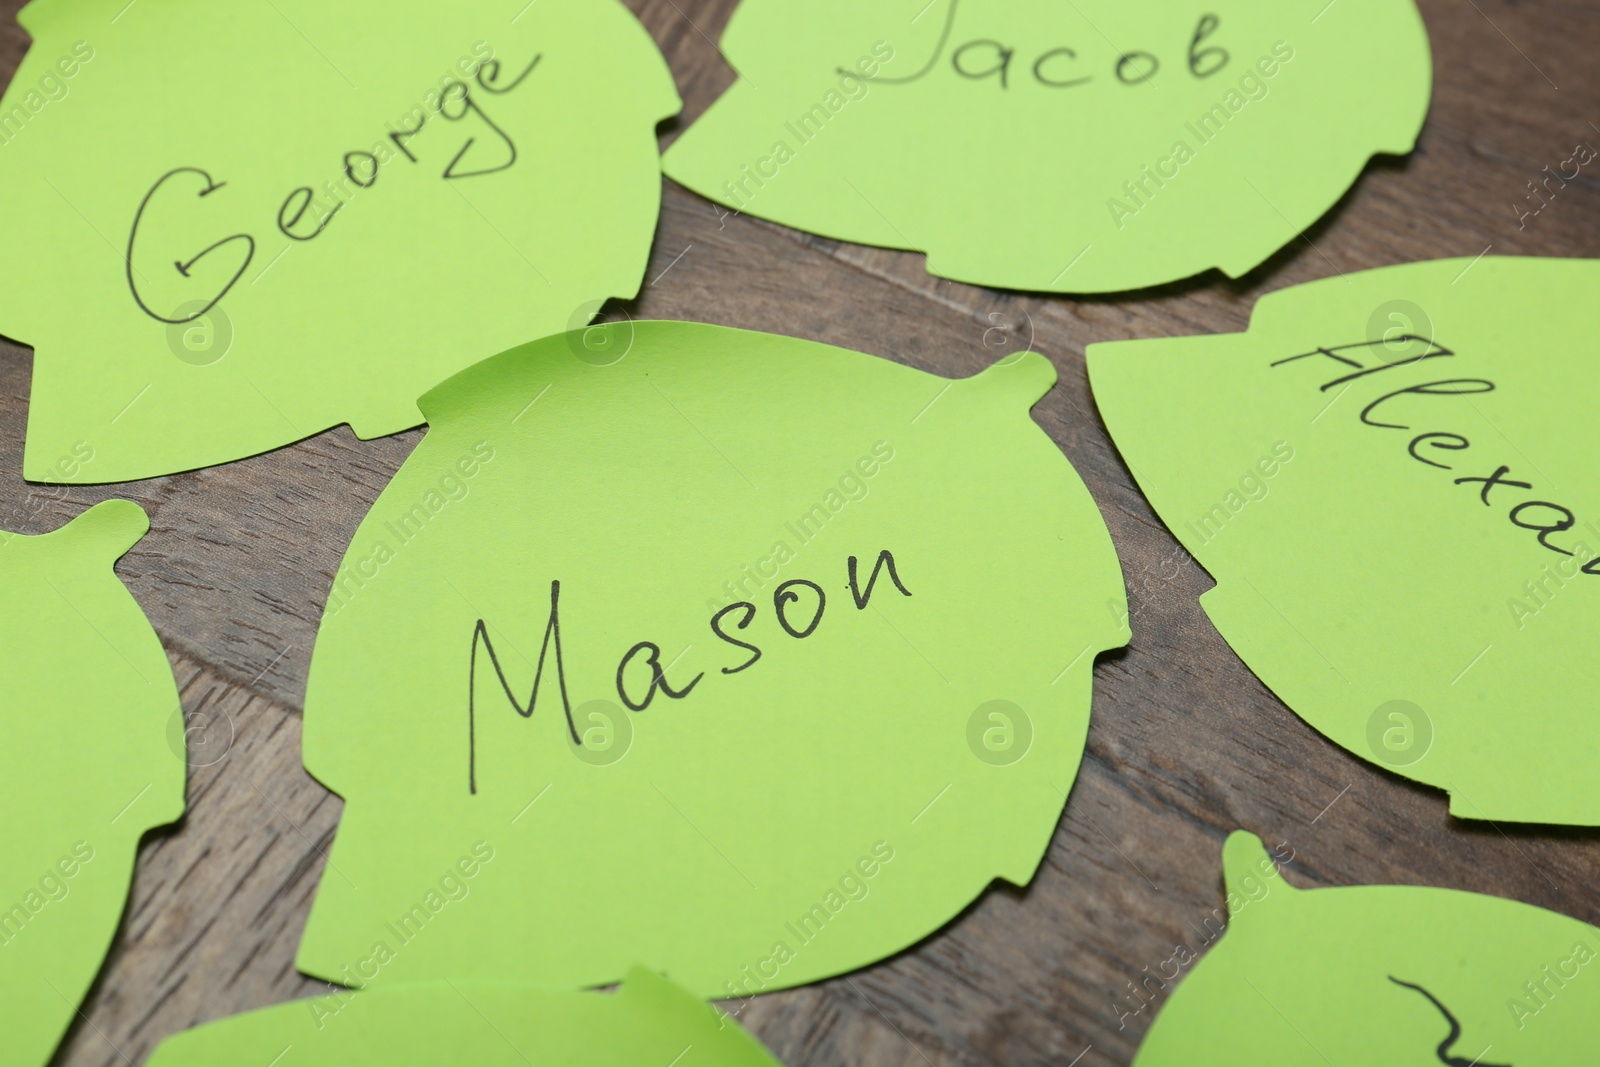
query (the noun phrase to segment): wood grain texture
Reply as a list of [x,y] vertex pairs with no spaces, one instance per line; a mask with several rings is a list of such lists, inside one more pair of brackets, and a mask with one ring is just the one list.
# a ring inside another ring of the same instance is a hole
[[[1435,50],[1435,91],[1429,122],[1413,157],[1375,162],[1333,213],[1244,280],[1212,276],[1127,297],[1074,300],[995,291],[929,278],[918,255],[837,244],[748,218],[727,218],[669,181],[646,290],[624,309],[635,317],[681,318],[768,330],[867,351],[946,375],[969,375],[1028,339],[1058,367],[1061,382],[1034,415],[1077,467],[1109,522],[1130,586],[1133,644],[1099,663],[1087,760],[1042,868],[1027,890],[997,887],[922,945],[860,973],[739,1005],[741,1018],[792,1067],[831,1064],[1120,1064],[1129,1061],[1154,1012],[1128,1015],[1127,984],[1170,955],[1221,902],[1220,843],[1240,826],[1295,849],[1290,879],[1302,885],[1419,883],[1495,893],[1600,923],[1600,832],[1457,823],[1439,794],[1379,771],[1325,742],[1265,690],[1214,631],[1195,601],[1212,582],[1168,534],[1139,494],[1094,412],[1084,372],[1084,345],[1100,340],[1241,330],[1261,293],[1333,274],[1422,259],[1483,253],[1600,257],[1599,172],[1588,171],[1522,225],[1511,205],[1581,140],[1600,144],[1600,8],[1590,0],[1420,0]],[[421,435],[362,442],[341,429],[248,462],[125,486],[66,490],[25,485],[20,476],[30,365],[27,349],[0,343],[0,527],[41,533],[113,494],[139,501],[152,515],[153,531],[118,567],[169,649],[190,723],[208,742],[190,776],[188,817],[143,844],[128,911],[109,962],[55,1062],[80,1067],[138,1064],[163,1036],[197,1022],[325,990],[293,969],[294,951],[333,836],[341,804],[299,767],[299,714],[317,619],[340,556],[362,515]],[[733,80],[715,47],[734,0],[630,0],[667,55],[686,103],[683,118],[662,130],[666,144]],[[8,77],[28,45],[5,0],[0,63]]]

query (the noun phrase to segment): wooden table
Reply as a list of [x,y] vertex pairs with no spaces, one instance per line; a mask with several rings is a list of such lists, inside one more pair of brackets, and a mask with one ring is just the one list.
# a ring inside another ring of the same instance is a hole
[[[1510,897],[1600,923],[1600,832],[1454,822],[1441,794],[1394,777],[1335,748],[1289,712],[1239,661],[1196,605],[1210,581],[1158,522],[1111,445],[1086,388],[1084,345],[1101,340],[1243,330],[1252,304],[1264,292],[1332,274],[1410,261],[1481,253],[1600,257],[1600,170],[1587,169],[1535,217],[1517,219],[1526,184],[1571,155],[1576,142],[1600,143],[1600,7],[1591,0],[1420,0],[1435,52],[1435,92],[1429,121],[1413,157],[1375,162],[1331,214],[1243,281],[1211,276],[1126,298],[1071,300],[990,291],[926,276],[921,256],[838,244],[742,216],[721,222],[710,205],[669,182],[646,288],[625,310],[635,317],[699,320],[783,333],[878,354],[945,375],[969,375],[1028,339],[1059,368],[1061,383],[1034,411],[1100,502],[1132,592],[1133,643],[1099,663],[1086,762],[1040,872],[1026,891],[999,885],[919,947],[850,977],[755,999],[741,1017],[787,1064],[1104,1064],[1129,1062],[1154,1010],[1126,1017],[1128,988],[1221,904],[1220,843],[1237,826],[1294,848],[1290,880],[1303,886],[1400,883],[1455,887]],[[31,359],[27,349],[5,343],[0,365],[0,527],[42,533],[114,494],[143,504],[154,528],[118,567],[166,644],[190,722],[225,756],[191,771],[186,820],[145,840],[120,937],[57,1063],[107,1066],[140,1062],[163,1036],[197,1023],[326,989],[295,971],[292,959],[342,806],[300,767],[300,708],[317,622],[337,564],[356,525],[421,433],[362,443],[343,428],[248,462],[130,485],[69,490],[25,485],[20,476]],[[663,143],[696,118],[733,79],[715,47],[735,0],[629,0],[669,59],[687,106]],[[9,77],[28,45],[6,0],[0,62]]]

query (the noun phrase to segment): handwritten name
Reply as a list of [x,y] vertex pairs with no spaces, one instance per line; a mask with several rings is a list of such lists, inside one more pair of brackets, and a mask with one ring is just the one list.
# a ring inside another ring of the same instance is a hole
[[[559,611],[560,581],[550,582],[550,608],[530,694],[524,703],[515,694],[489,634],[486,620],[479,618],[473,626],[469,664],[469,793],[477,794],[476,745],[478,656],[481,648],[486,655],[505,699],[520,718],[527,719],[533,716],[550,653],[554,653],[555,678],[573,745],[584,744],[575,726],[563,662]],[[620,657],[614,680],[619,700],[634,713],[645,711],[658,695],[675,700],[685,699],[703,680],[705,671],[676,687],[668,679],[659,644],[646,640],[637,642]],[[775,588],[770,601],[779,626],[790,639],[803,640],[813,635],[821,624],[828,602],[823,586],[806,579],[790,579]],[[708,623],[715,637],[750,654],[740,664],[720,668],[722,675],[734,675],[753,667],[765,654],[759,646],[730,632],[725,623],[733,616],[732,629],[743,635],[760,611],[754,602],[740,601],[715,611]],[[849,556],[846,565],[847,587],[857,612],[867,608],[881,574],[905,597],[913,596],[899,577],[892,552],[883,549],[874,562],[863,589],[859,581],[858,557]],[[629,670],[638,662],[648,671],[648,681],[640,688],[637,669]]]
[[[200,202],[228,186],[202,166],[173,167],[155,181],[142,198],[132,220],[126,251],[126,279],[133,299],[144,313],[161,323],[180,324],[196,320],[216,306],[239,281],[255,257],[258,241],[246,231],[225,236],[187,257],[164,262],[174,242],[162,239],[162,221],[174,222],[173,213],[185,209],[195,211]],[[441,176],[446,181],[484,176],[506,170],[519,158],[513,138],[490,118],[464,80],[449,79],[431,105],[433,114],[452,124],[479,120],[444,166]],[[370,150],[356,149],[343,153],[342,168],[346,180],[360,190],[373,188],[380,175],[380,167],[400,152],[414,165],[422,162],[411,144],[429,123],[429,112],[419,108]],[[171,303],[189,314],[162,313],[163,300],[153,307],[140,283],[155,278],[189,280],[200,262],[230,247],[239,264],[210,295]],[[309,242],[319,237],[347,202],[340,199],[331,209],[318,202],[312,185],[301,185],[289,192],[276,210],[276,229],[294,242]],[[534,71],[543,56],[539,54],[511,80],[502,79],[502,66],[498,58],[476,63],[470,76],[481,92],[495,96],[512,92]]]
[[[1396,337],[1320,348],[1272,362],[1274,368],[1319,357],[1334,361],[1347,371],[1319,386],[1322,392],[1358,383],[1366,387],[1375,375],[1421,367],[1429,361],[1457,357],[1455,352],[1427,338],[1407,334]],[[1541,547],[1568,557],[1576,554],[1556,539],[1577,525],[1574,512],[1562,504],[1540,499],[1523,499],[1519,490],[1535,493],[1535,483],[1512,478],[1512,466],[1500,462],[1489,473],[1456,476],[1452,483],[1475,491],[1485,508],[1512,502],[1505,513],[1512,525],[1533,533]],[[1474,395],[1495,392],[1496,383],[1482,377],[1450,377],[1418,382],[1393,389],[1371,399],[1359,412],[1360,423],[1371,428],[1409,433],[1419,428],[1411,422],[1393,421],[1402,417],[1396,412],[1416,410],[1416,405],[1404,403],[1419,398],[1469,399]],[[1448,472],[1458,468],[1443,461],[1444,454],[1464,452],[1473,447],[1470,439],[1456,432],[1431,429],[1413,435],[1405,452],[1417,462]],[[1586,561],[1579,570],[1587,574],[1600,574],[1600,557]],[[1421,353],[1390,361],[1383,356],[1401,346],[1408,353],[1415,352],[1420,345]],[[1404,379],[1404,374],[1382,380],[1384,386]],[[1429,365],[1423,377],[1435,369]]]
[[[992,38],[972,39],[950,49],[959,0],[952,0],[934,52],[916,72],[899,78],[879,77],[880,84],[901,85],[919,81],[934,71],[949,48],[949,68],[959,77],[975,81],[993,78],[1001,90],[1010,90],[1018,50],[1014,45]],[[1097,76],[1080,66],[1076,49],[1063,45],[1040,52],[1031,63],[1031,77],[1034,84],[1051,89],[1065,89],[1090,84]],[[1220,19],[1215,13],[1200,14],[1187,45],[1186,61],[1190,75],[1198,80],[1213,76],[1227,66],[1230,58],[1228,50],[1207,42],[1220,26]],[[1150,81],[1161,69],[1161,60],[1150,51],[1136,50],[1119,54],[1110,73],[1121,85],[1134,86]]]

